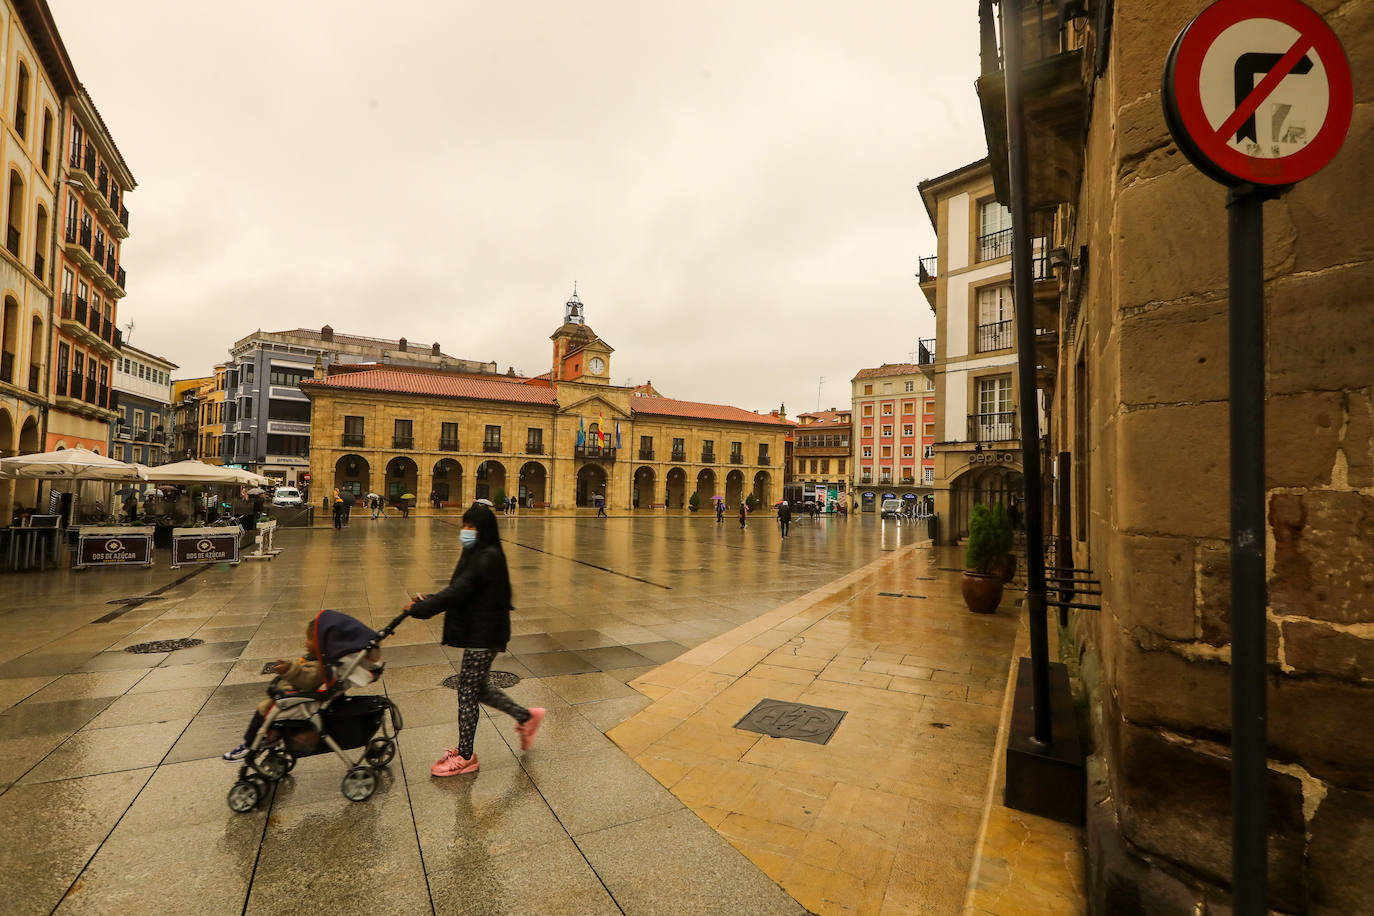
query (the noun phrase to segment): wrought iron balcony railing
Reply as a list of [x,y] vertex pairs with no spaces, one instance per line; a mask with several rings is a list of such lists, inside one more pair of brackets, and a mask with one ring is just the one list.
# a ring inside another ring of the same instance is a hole
[[440,438],[438,448],[441,451],[448,451],[455,452],[460,450],[460,440],[457,438]]
[[994,232],[985,234],[979,237],[977,246],[978,256],[977,261],[985,261],[1007,256],[1012,253],[1012,228],[1008,228]]
[[538,441],[527,441],[525,448],[525,454],[531,454],[540,455],[544,454],[544,446],[542,440]]
[[933,282],[937,276],[937,256],[932,255],[927,257],[920,258],[918,264],[918,278],[920,283],[924,283]]
[[672,450],[670,460],[674,462],[684,462],[687,460],[685,450]]
[[365,433],[352,433],[344,432],[341,437],[341,445],[344,447],[361,447],[365,446]]
[[1020,438],[1018,415],[1015,411],[1004,411],[1001,412],[972,414],[968,416],[968,441],[980,443],[1013,441]]
[[638,451],[638,460],[645,461],[650,461],[654,460],[654,450],[651,448],[641,448]]
[[975,353],[981,353],[1011,348],[1015,347],[1014,321],[1010,318],[1002,321],[978,325],[976,330]]
[[414,442],[413,436],[393,436],[392,445],[393,449],[412,449]]
[[574,447],[574,458],[591,458],[607,460],[615,460],[616,456],[616,448],[612,446],[583,445]]
[[935,362],[936,344],[936,339],[931,338],[918,340],[918,355],[917,364],[923,366],[931,365]]
[[483,441],[483,451],[486,453],[502,453],[502,443],[499,441]]

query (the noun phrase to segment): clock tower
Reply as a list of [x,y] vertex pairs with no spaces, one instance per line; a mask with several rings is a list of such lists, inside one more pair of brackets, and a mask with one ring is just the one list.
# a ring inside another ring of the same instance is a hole
[[574,289],[572,296],[565,304],[565,321],[551,337],[553,344],[553,362],[551,376],[552,382],[567,381],[606,385],[610,384],[610,356],[613,351],[585,322],[584,306]]

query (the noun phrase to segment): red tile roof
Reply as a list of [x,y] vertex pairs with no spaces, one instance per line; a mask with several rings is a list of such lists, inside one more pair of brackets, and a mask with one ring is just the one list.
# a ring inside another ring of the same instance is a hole
[[660,397],[641,397],[631,398],[631,409],[636,414],[641,414],[742,423],[749,423],[781,426],[790,428],[795,425],[793,421],[780,418],[772,414],[761,414],[735,407],[679,400]]
[[[798,422],[799,428],[804,428],[818,427],[830,425],[849,426],[851,421],[847,417],[852,414],[852,410],[843,410],[834,409],[830,410],[804,413],[798,415]],[[801,422],[807,418],[811,418],[811,422]]]
[[862,369],[854,376],[855,380],[868,378],[883,377],[898,375],[915,374],[921,371],[918,365],[909,363],[887,364],[873,368]]
[[322,380],[305,379],[300,384],[305,391],[321,388],[340,389],[512,402],[553,407],[555,403],[555,394],[552,388],[529,385],[516,381],[476,378],[469,376],[443,375],[391,369],[374,369],[330,376]]

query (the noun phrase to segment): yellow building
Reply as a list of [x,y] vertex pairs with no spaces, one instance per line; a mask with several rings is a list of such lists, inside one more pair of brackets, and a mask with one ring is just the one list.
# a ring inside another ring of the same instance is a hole
[[764,506],[781,497],[780,460],[791,423],[776,414],[654,396],[649,390],[611,385],[609,363],[613,350],[584,323],[582,303],[575,296],[567,303],[564,323],[553,335],[553,367],[549,373],[530,380],[411,367],[336,367],[336,373],[303,382],[300,387],[312,400],[311,479],[314,485],[377,493],[394,500],[413,493],[421,505],[433,499],[460,506],[478,498],[518,498],[521,506],[559,508],[596,505],[603,498],[610,509],[684,508],[695,494],[701,510],[709,511],[716,495],[733,509],[752,494]]
[[223,464],[223,453],[226,365],[221,364],[214,367],[212,380],[198,388],[198,405],[199,461],[217,465]]

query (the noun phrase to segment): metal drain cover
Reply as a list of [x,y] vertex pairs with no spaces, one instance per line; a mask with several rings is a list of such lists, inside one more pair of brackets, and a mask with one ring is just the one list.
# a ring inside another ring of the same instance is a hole
[[204,640],[193,638],[180,638],[152,641],[133,645],[125,648],[125,652],[137,654],[148,654],[159,653],[195,647],[203,644]]
[[794,702],[763,699],[736,724],[735,728],[749,731],[772,737],[787,738],[823,745],[828,743],[847,711],[808,705]]
[[[507,688],[518,684],[521,680],[520,676],[512,672],[494,670],[489,672],[488,682],[491,686],[499,688]],[[459,686],[460,676],[456,674],[445,678],[440,685],[456,691]]]
[[166,600],[159,596],[151,595],[143,596],[131,596],[113,599],[104,602],[109,605],[123,605],[136,606],[146,602],[161,600]]

